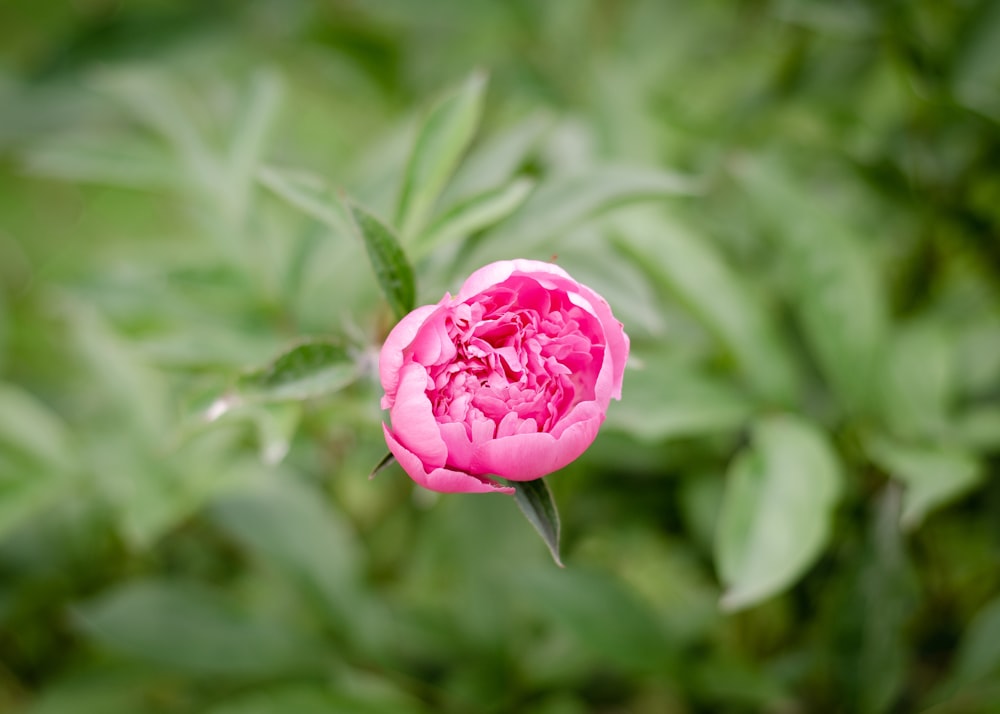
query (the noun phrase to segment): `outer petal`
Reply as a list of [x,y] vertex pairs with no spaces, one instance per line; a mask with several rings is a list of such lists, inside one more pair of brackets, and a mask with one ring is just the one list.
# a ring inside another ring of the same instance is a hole
[[401,441],[426,464],[432,467],[444,466],[447,459],[447,448],[441,436],[438,424],[433,415],[431,403],[426,394],[428,378],[424,366],[411,363],[403,367],[399,374],[399,383],[395,401],[390,412],[393,428]]
[[515,481],[529,481],[545,476],[569,464],[581,455],[592,443],[603,420],[603,412],[573,424],[564,430],[558,438],[548,433],[536,433],[520,434],[476,444],[472,463],[474,473],[494,474]]
[[[386,339],[380,352],[379,361],[379,370],[381,384],[386,394],[390,399],[394,397],[398,386],[399,372],[403,363],[403,351],[413,340],[424,321],[437,309],[438,305],[425,305],[417,308],[408,314],[393,327]],[[383,408],[387,408],[388,404],[383,404]]]
[[446,493],[495,493],[514,494],[513,487],[504,487],[486,478],[443,468],[432,469],[428,472],[419,458],[399,443],[385,424],[383,424],[385,439],[390,450],[405,471],[418,485],[431,490]]
[[455,299],[462,301],[506,280],[516,271],[521,273],[530,274],[536,273],[556,275],[572,282],[572,278],[561,268],[553,264],[532,260],[519,259],[507,261],[500,261],[489,264],[472,273],[462,286]]
[[585,302],[580,303],[580,307],[590,310],[598,319],[603,327],[607,343],[606,364],[609,356],[613,368],[611,376],[611,398],[620,399],[624,370],[630,348],[630,343],[621,323],[615,318],[607,301],[592,289],[567,277],[567,281],[556,280],[558,286],[571,294],[575,293],[583,297]]

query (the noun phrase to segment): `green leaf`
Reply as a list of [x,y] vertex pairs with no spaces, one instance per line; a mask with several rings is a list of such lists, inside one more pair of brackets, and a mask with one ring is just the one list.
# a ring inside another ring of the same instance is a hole
[[602,661],[635,671],[659,672],[671,654],[670,644],[666,641],[661,624],[649,607],[629,588],[622,584],[621,579],[600,571],[583,567],[575,567],[563,570],[549,569],[528,571],[523,574],[521,586],[525,590],[533,609],[542,613],[546,622],[550,622]]
[[281,102],[283,86],[280,75],[272,71],[262,70],[253,75],[250,86],[235,116],[228,156],[228,180],[222,188],[227,201],[226,209],[237,224],[244,219],[250,200],[254,177],[264,152],[269,132],[274,123]]
[[958,101],[975,110],[986,114],[996,121],[1000,121],[1000,72],[996,60],[996,48],[1000,42],[1000,8],[994,3],[985,2],[974,6],[966,25],[971,30],[955,44],[952,84],[955,95]]
[[966,629],[958,651],[953,678],[954,682],[963,685],[987,681],[993,677],[1000,675],[1000,598],[995,598],[977,613]]
[[113,138],[83,133],[50,137],[44,143],[29,150],[24,157],[26,168],[29,173],[67,181],[147,189],[175,188],[183,184],[183,174],[163,149],[146,138],[119,136]]
[[361,554],[355,535],[347,521],[327,505],[322,494],[290,478],[279,483],[272,481],[240,492],[217,501],[211,508],[212,518],[249,552],[275,567],[282,577],[293,586],[293,592],[304,595],[330,623],[347,631],[361,610],[359,584]]
[[300,343],[280,355],[268,365],[241,375],[235,382],[235,395],[242,401],[266,401],[303,400],[327,395],[340,390],[357,379],[361,371],[359,364],[344,348],[341,343],[331,340],[316,339]]
[[373,478],[381,472],[381,471],[396,462],[394,455],[390,452],[385,455],[372,469],[369,475],[369,479]]
[[949,441],[973,451],[980,452],[995,452],[1000,450],[1000,407],[984,406],[970,409],[953,417],[948,430],[948,437]]
[[476,71],[459,89],[442,100],[433,107],[420,129],[405,172],[395,221],[404,239],[415,237],[424,225],[438,197],[456,168],[463,154],[474,136],[482,111],[487,75]]
[[540,183],[513,219],[504,223],[503,229],[491,234],[490,240],[503,244],[507,243],[527,249],[544,240],[549,240],[582,222],[616,207],[639,201],[699,194],[703,187],[690,177],[657,169],[627,166],[605,166],[584,172],[555,176]]
[[412,269],[396,237],[390,229],[369,213],[351,201],[348,206],[354,225],[362,238],[378,282],[396,317],[400,319],[413,310],[415,303],[415,281]]
[[726,590],[721,600],[723,609],[733,611],[753,605],[779,592],[793,583],[812,565],[826,544],[830,533],[831,518],[842,488],[841,468],[836,455],[823,432],[809,422],[794,416],[763,417],[754,427],[752,448],[738,455],[730,467],[716,535],[716,565]]
[[812,354],[841,404],[851,412],[870,410],[876,392],[874,383],[887,327],[887,305],[874,255],[846,221],[821,201],[822,193],[810,191],[778,166],[762,161],[747,161],[739,166],[738,175],[758,211],[759,230],[773,237],[780,255],[785,262],[784,272],[788,277],[789,300],[796,313]]
[[338,232],[347,232],[349,225],[349,218],[344,211],[344,207],[331,188],[322,178],[310,173],[267,166],[259,168],[256,174],[257,178],[264,186],[289,203],[308,215]]
[[873,461],[881,468],[905,486],[901,523],[906,529],[918,526],[928,513],[966,493],[977,484],[981,476],[980,464],[972,454],[962,449],[944,446],[909,446],[884,438],[867,439],[866,448]]
[[314,669],[319,662],[314,644],[295,633],[287,624],[259,618],[205,587],[180,581],[142,580],[123,585],[76,609],[74,620],[83,632],[103,647],[124,656],[183,672],[209,677],[220,676],[240,677],[265,676]]
[[27,521],[40,510],[76,486],[68,477],[77,470],[69,432],[59,418],[33,396],[17,387],[0,382],[0,538]]
[[[732,355],[751,386],[764,398],[784,404],[792,403],[798,393],[798,378],[789,351],[781,339],[769,308],[711,246],[704,237],[697,237],[665,218],[660,211],[624,216],[623,233],[615,242],[637,266],[651,277],[656,284],[680,301],[710,330]],[[663,260],[651,260],[650,256],[668,256]]]
[[882,412],[894,433],[903,438],[920,438],[942,433],[948,428],[950,421],[949,412],[954,392],[954,355],[953,342],[938,323],[926,320],[902,326],[889,342],[879,382]]
[[444,213],[425,231],[416,239],[412,252],[418,258],[431,252],[436,248],[455,240],[465,238],[502,220],[518,209],[525,200],[534,186],[533,180],[521,178],[501,187],[486,191],[471,197],[454,206]]
[[559,555],[560,521],[556,506],[548,485],[542,477],[531,481],[508,481],[509,485],[515,487],[515,501],[524,515],[542,538],[549,550],[556,564],[560,567],[564,567]]
[[636,439],[648,442],[739,431],[754,413],[754,403],[731,384],[703,373],[690,365],[664,365],[665,359],[655,354],[645,354],[640,350],[633,350],[626,380],[627,397],[609,410],[605,428],[620,431]]
[[388,681],[379,679],[364,671],[353,671],[338,682],[324,685],[300,683],[272,683],[262,688],[238,693],[211,707],[204,714],[330,714],[348,711],[352,714],[384,714],[388,712],[407,714],[423,710],[409,697]]

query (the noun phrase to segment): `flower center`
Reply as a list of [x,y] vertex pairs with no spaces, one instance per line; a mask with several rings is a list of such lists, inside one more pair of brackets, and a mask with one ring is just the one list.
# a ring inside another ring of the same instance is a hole
[[427,368],[432,385],[427,392],[437,421],[466,423],[470,434],[492,426],[492,437],[548,430],[579,402],[594,398],[594,387],[604,354],[604,336],[598,320],[585,309],[572,303],[566,291],[544,288],[531,279],[512,277],[501,285],[455,306],[445,318],[445,331],[454,348],[454,358]]

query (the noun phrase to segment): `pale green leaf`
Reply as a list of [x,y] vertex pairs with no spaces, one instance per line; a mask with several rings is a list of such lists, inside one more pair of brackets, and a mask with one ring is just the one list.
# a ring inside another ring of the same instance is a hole
[[995,452],[1000,450],[1000,406],[984,406],[970,409],[953,417],[950,422],[950,427],[947,432],[949,441],[975,452]]
[[433,107],[420,129],[404,175],[396,219],[401,235],[408,240],[417,235],[425,223],[436,201],[458,164],[474,135],[482,112],[487,75],[477,71],[457,90],[443,99]]
[[670,365],[665,369],[660,361],[633,352],[632,361],[640,364],[626,373],[625,397],[620,404],[614,404],[609,410],[605,428],[620,431],[642,441],[654,441],[739,431],[754,413],[753,401],[731,384],[706,375],[687,365]]
[[850,411],[867,411],[872,405],[876,375],[887,327],[887,306],[881,278],[871,252],[866,250],[862,239],[844,219],[823,202],[822,195],[808,189],[777,165],[758,160],[739,164],[737,175],[749,194],[758,213],[759,229],[772,237],[782,257],[788,281],[789,300],[796,313],[812,354],[841,404]]
[[942,446],[910,446],[883,438],[872,438],[865,442],[869,455],[888,474],[902,483],[905,487],[901,523],[905,528],[912,528],[920,524],[929,512],[959,497],[974,487],[981,477],[981,467],[976,458],[968,452],[958,448]]
[[889,342],[879,381],[879,390],[882,412],[893,433],[905,438],[927,437],[943,432],[948,426],[950,408],[954,390],[954,353],[952,341],[939,323],[926,320],[905,325],[897,330]]
[[248,207],[256,171],[264,153],[269,132],[274,123],[282,96],[283,85],[280,76],[272,71],[262,70],[255,73],[234,117],[235,121],[228,153],[229,178],[222,188],[228,202],[227,209],[234,221],[242,221]]
[[716,564],[726,590],[720,604],[727,610],[742,609],[766,599],[794,583],[815,562],[830,536],[831,518],[842,488],[842,472],[837,456],[824,433],[808,421],[792,416],[763,417],[754,427],[752,447],[737,456],[730,468],[716,535]]
[[[656,212],[632,213],[622,219],[622,233],[617,240],[618,246],[663,289],[683,304],[710,330],[731,354],[753,389],[765,399],[785,404],[794,401],[798,384],[795,366],[774,322],[772,310],[724,260],[704,237],[698,237]],[[650,260],[655,255],[667,256],[665,260]]]
[[183,174],[162,148],[147,139],[122,136],[109,137],[77,133],[69,135],[53,136],[24,153],[25,167],[29,173],[67,181],[147,189],[175,188],[183,184]]
[[544,240],[549,240],[584,221],[616,207],[640,201],[698,194],[702,189],[697,180],[664,170],[629,166],[606,166],[597,169],[549,178],[541,182],[512,220],[506,221],[501,229],[492,233],[489,240],[529,248]]
[[512,125],[478,141],[463,160],[452,181],[442,196],[442,200],[448,205],[461,202],[475,195],[487,192],[510,181],[518,171],[531,157],[533,152],[541,145],[554,124],[553,116],[541,112],[532,114]]
[[264,186],[289,203],[308,215],[338,232],[345,232],[349,224],[349,220],[340,201],[332,190],[322,178],[308,172],[296,171],[269,166],[258,168],[257,178]]
[[416,257],[428,254],[438,247],[466,237],[491,226],[515,212],[525,200],[534,186],[533,180],[521,178],[501,187],[486,191],[471,197],[454,206],[445,212],[425,231],[415,241],[412,251]]
[[349,203],[349,210],[355,227],[365,246],[378,283],[396,317],[400,319],[413,310],[415,302],[415,280],[412,269],[396,237],[388,227],[357,204]]

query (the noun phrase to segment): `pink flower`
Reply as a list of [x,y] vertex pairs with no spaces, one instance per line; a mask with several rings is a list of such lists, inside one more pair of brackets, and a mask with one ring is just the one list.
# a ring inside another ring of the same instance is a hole
[[419,307],[400,321],[387,337],[380,354],[380,379],[385,392],[381,408],[390,410],[392,429],[383,424],[387,446],[409,476],[420,485],[438,492],[514,492],[489,478],[491,474],[514,481],[535,480],[565,466],[582,454],[595,438],[612,397],[619,400],[629,341],[605,300],[555,265],[526,259],[492,263],[471,274],[455,297],[446,294],[438,304]]

